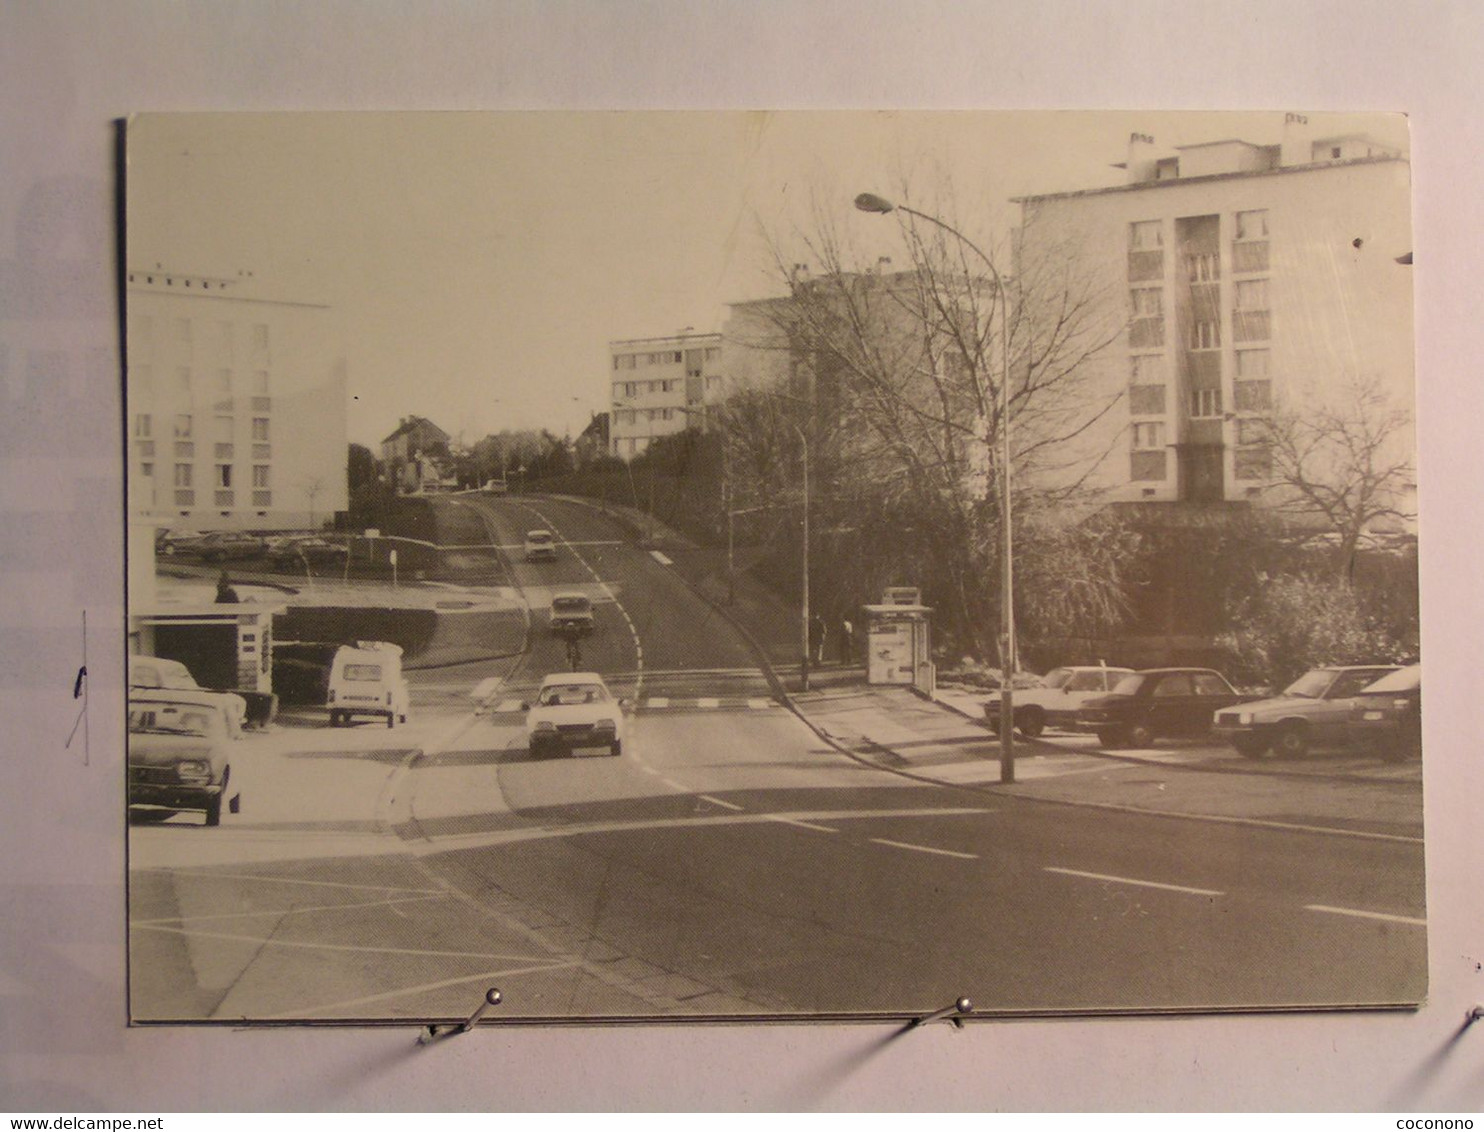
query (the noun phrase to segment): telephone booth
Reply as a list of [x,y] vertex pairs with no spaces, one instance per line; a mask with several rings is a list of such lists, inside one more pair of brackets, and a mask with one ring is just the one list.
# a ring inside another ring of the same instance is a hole
[[930,652],[930,608],[913,601],[909,604],[890,601],[908,594],[887,592],[888,603],[864,606],[867,631],[866,660],[868,685],[907,685],[930,695],[934,689],[935,671]]

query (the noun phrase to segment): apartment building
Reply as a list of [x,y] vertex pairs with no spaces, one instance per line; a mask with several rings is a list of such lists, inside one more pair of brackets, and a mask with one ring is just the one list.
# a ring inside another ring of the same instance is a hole
[[656,438],[681,432],[689,426],[706,427],[708,407],[722,398],[722,335],[715,333],[683,333],[671,336],[610,341],[611,413],[609,420],[609,454],[627,460],[643,453]]
[[[1114,500],[1149,503],[1275,502],[1282,487],[1274,483],[1263,421],[1276,411],[1307,412],[1340,399],[1358,379],[1378,380],[1402,406],[1413,404],[1413,382],[1408,161],[1401,152],[1362,135],[1315,137],[1302,115],[1287,115],[1281,144],[1261,145],[1230,138],[1161,152],[1152,136],[1135,133],[1129,140],[1123,184],[1022,198],[1021,256],[1061,255],[1100,292],[1125,305],[1126,329],[1097,362],[1105,390],[1124,404],[1083,438],[1089,457],[1102,456],[1097,482]],[[1392,438],[1399,451],[1412,450],[1411,434]]]
[[345,363],[332,311],[326,305],[271,296],[249,276],[214,276],[141,268],[127,272],[127,397],[131,518],[177,529],[293,529],[316,525],[347,506],[347,424]]

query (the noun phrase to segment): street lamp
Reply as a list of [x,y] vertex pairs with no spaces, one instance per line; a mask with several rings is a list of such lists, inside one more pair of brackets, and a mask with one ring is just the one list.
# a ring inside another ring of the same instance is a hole
[[809,449],[807,436],[801,426],[792,424],[800,438],[802,447],[802,500],[801,617],[801,691],[809,692],[810,626],[810,582],[809,559],[810,544],[809,519]]
[[870,193],[860,193],[853,201],[859,211],[882,215],[897,211],[922,220],[946,231],[975,253],[985,263],[993,277],[1001,311],[1002,411],[1001,426],[1002,442],[1002,582],[1001,621],[1002,685],[1000,707],[1000,781],[1007,784],[1014,781],[1013,724],[1013,682],[1015,667],[1016,645],[1013,595],[1013,568],[1011,518],[1010,380],[1008,302],[1001,276],[991,258],[963,233],[942,219]]

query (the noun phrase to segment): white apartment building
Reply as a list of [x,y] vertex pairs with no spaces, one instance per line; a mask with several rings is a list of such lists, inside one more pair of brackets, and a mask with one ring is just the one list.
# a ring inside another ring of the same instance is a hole
[[706,427],[708,407],[719,401],[723,395],[721,334],[684,333],[671,336],[610,341],[611,412],[609,428],[609,454],[627,460],[643,453],[654,439],[683,431],[688,426]]
[[[1274,499],[1262,419],[1280,406],[1300,412],[1343,396],[1349,382],[1376,378],[1408,410],[1414,402],[1411,275],[1397,259],[1411,252],[1409,165],[1403,153],[1362,136],[1314,137],[1301,115],[1288,115],[1281,144],[1260,146],[1233,138],[1161,152],[1150,135],[1131,136],[1123,184],[1023,198],[1022,257],[1071,253],[1096,290],[1126,304],[1127,328],[1098,362],[1108,394],[1124,401],[1102,427],[1084,437],[1090,458],[1102,453],[1098,482],[1112,499],[1131,502],[1262,502]],[[1416,445],[1411,432],[1393,440],[1406,453]]]
[[127,276],[127,399],[131,520],[178,529],[291,529],[315,526],[347,506],[347,449],[346,371],[341,337],[329,306],[269,296],[252,278],[190,274],[158,269],[130,269]]

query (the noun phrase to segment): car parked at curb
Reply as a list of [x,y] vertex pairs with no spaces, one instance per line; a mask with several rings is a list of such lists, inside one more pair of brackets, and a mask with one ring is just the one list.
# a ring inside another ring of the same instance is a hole
[[[1132,672],[1129,668],[1102,666],[1064,666],[1053,669],[1040,679],[1038,686],[1014,689],[1012,698],[1015,728],[1026,738],[1036,738],[1046,727],[1061,728],[1074,725],[1080,708],[1091,698],[1109,693],[1117,682]],[[992,732],[999,733],[1002,694],[994,691],[984,703],[985,722]]]
[[231,738],[222,706],[190,701],[193,692],[165,691],[155,695],[130,693],[128,704],[128,808],[136,817],[162,819],[183,810],[203,812],[206,827],[220,824],[222,802],[230,779]]
[[551,531],[542,529],[528,531],[525,537],[524,550],[526,561],[553,560],[557,559],[557,550],[555,538]]
[[569,753],[581,748],[604,747],[610,756],[621,755],[624,732],[624,702],[614,698],[600,675],[592,672],[552,673],[543,679],[533,702],[524,704],[529,750],[534,755],[547,750],[560,750]]
[[1095,733],[1104,748],[1147,747],[1157,739],[1169,737],[1202,737],[1210,733],[1215,712],[1250,698],[1237,691],[1223,675],[1209,668],[1172,667],[1138,671],[1122,678],[1108,695],[1092,698],[1078,712],[1076,730]]
[[1392,665],[1326,666],[1314,668],[1288,686],[1280,696],[1252,701],[1215,712],[1212,735],[1229,742],[1240,755],[1255,759],[1270,755],[1285,758],[1302,758],[1311,748],[1345,746],[1352,737],[1351,714],[1357,693],[1397,668]]
[[344,564],[348,554],[348,546],[317,536],[297,536],[271,540],[266,550],[267,559],[275,568],[286,569],[301,568],[306,562],[311,565],[324,564]]
[[184,663],[170,659],[141,654],[129,657],[129,679],[130,695],[143,694],[157,695],[176,700],[201,704],[222,712],[230,737],[238,739],[247,723],[248,704],[246,697],[233,692],[202,689]]
[[244,532],[226,531],[215,531],[176,546],[175,554],[193,556],[204,562],[220,562],[232,559],[240,559],[257,557],[263,554],[266,545],[262,539]]
[[1383,676],[1356,695],[1351,712],[1352,735],[1354,743],[1388,762],[1398,762],[1421,757],[1421,707],[1420,664],[1413,664]]

